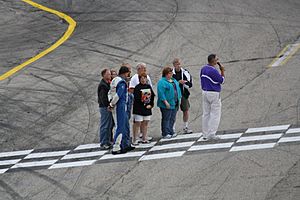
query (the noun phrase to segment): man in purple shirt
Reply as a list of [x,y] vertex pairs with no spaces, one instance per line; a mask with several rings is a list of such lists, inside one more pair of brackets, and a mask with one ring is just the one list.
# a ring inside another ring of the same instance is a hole
[[[220,99],[221,86],[224,82],[225,76],[225,70],[223,65],[218,62],[218,58],[215,53],[208,56],[208,64],[202,67],[200,74],[201,84],[202,90],[203,108],[202,125],[203,139],[204,141],[209,140],[216,140],[220,138],[216,134],[220,122],[221,114],[221,97]],[[220,71],[220,74],[216,67],[218,64]]]

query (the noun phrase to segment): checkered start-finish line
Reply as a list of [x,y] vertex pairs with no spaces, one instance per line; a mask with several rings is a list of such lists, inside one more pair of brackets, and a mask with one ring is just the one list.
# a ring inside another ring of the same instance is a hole
[[195,133],[182,135],[169,139],[162,139],[146,144],[141,144],[137,146],[135,150],[124,154],[113,155],[108,151],[100,150],[100,144],[87,144],[81,145],[75,148],[55,149],[35,149],[7,152],[0,153],[0,174],[10,172],[14,172],[22,170],[51,169],[85,166],[110,162],[115,162],[133,160],[142,161],[167,158],[178,157],[188,154],[193,154],[201,152],[222,151],[236,152],[239,151],[263,149],[272,148],[278,145],[290,143],[295,143],[300,142],[300,127],[288,125],[281,125],[279,126],[274,126],[231,131],[225,131],[217,133],[221,139],[214,141],[203,141],[202,133]]

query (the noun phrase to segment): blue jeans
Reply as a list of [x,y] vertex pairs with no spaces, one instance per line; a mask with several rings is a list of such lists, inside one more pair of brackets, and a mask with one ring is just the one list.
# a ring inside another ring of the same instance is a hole
[[110,143],[112,140],[112,133],[113,123],[114,125],[113,120],[112,112],[108,111],[107,107],[101,107],[99,108],[100,112],[100,134],[99,132],[100,138],[100,144],[103,145],[110,145]]
[[167,135],[173,135],[174,133],[173,127],[176,119],[177,109],[170,109],[160,108],[160,109],[162,116],[161,123],[161,127],[162,135],[163,137]]

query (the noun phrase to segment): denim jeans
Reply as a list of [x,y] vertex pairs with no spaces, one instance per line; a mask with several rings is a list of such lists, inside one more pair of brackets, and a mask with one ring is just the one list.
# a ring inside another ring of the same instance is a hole
[[169,135],[173,135],[174,133],[173,126],[175,122],[176,119],[177,109],[170,109],[160,108],[160,109],[162,116],[161,123],[161,127],[162,135],[163,137],[169,134]]
[[99,132],[100,138],[100,144],[103,145],[110,145],[110,143],[112,140],[112,133],[113,123],[114,125],[113,120],[112,112],[108,111],[107,107],[101,107],[99,108],[100,112],[100,134]]

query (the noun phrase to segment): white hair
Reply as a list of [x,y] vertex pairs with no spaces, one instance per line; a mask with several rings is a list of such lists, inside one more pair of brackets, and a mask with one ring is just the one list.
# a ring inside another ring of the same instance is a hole
[[146,64],[142,62],[141,62],[137,64],[136,68],[137,70],[141,68],[143,65],[146,69]]

